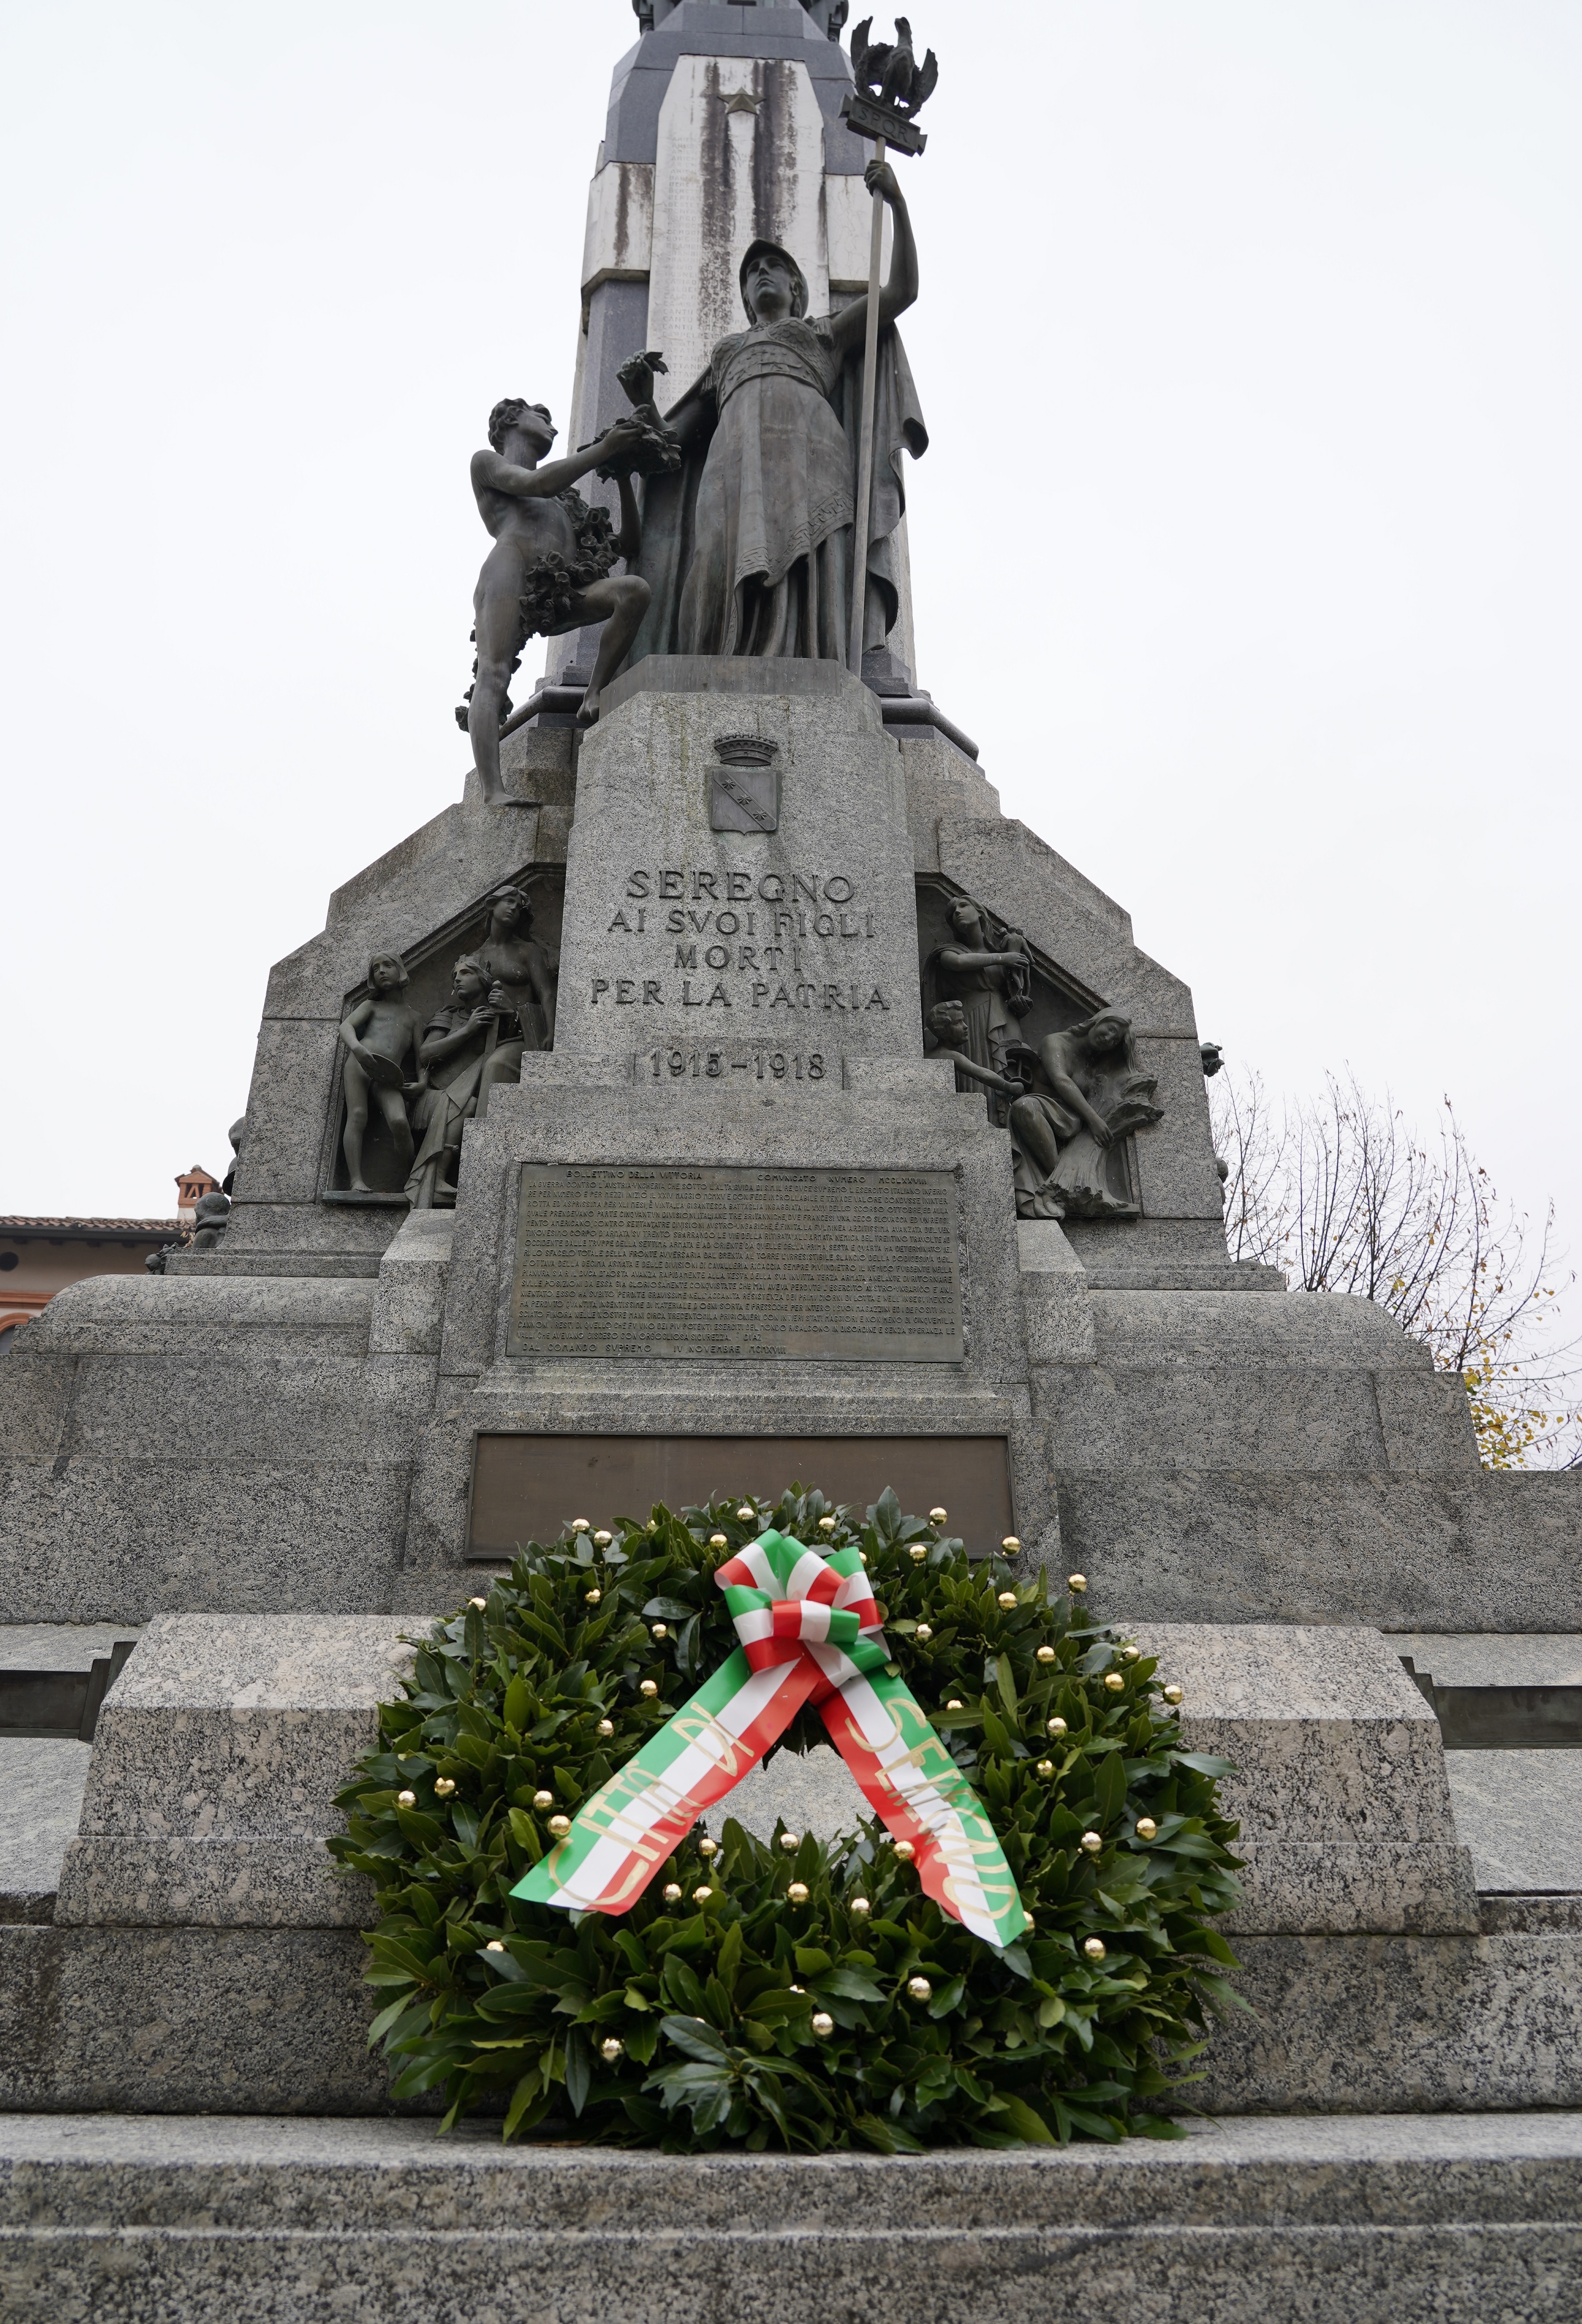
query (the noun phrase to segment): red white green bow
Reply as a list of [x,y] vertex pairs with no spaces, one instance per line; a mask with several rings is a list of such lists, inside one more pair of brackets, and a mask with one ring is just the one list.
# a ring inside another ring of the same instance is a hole
[[878,1609],[856,1548],[828,1555],[770,1530],[717,1572],[740,1643],[713,1675],[580,1810],[566,1835],[516,1885],[513,1895],[563,1909],[624,1913],[705,1811],[727,1794],[810,1702],[815,1706],[868,1802],[895,1839],[911,1843],[922,1887],[944,1910],[988,1942],[1003,1948],[1023,1935],[1027,1920],[1013,1877],[985,1811],[902,1680],[888,1674]]

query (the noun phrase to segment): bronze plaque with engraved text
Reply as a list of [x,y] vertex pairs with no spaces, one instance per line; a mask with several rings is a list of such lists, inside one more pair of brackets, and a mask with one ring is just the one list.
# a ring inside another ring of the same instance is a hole
[[508,1350],[511,1355],[959,1361],[964,1358],[955,1180],[948,1171],[523,1164]]

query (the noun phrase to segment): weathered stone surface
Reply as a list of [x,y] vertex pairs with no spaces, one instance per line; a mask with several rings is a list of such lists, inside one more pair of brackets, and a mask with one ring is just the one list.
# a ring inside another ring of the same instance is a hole
[[1254,2013],[1234,2012],[1217,2024],[1194,2102],[1215,2113],[1396,2110],[1414,2112],[1582,2106],[1582,1936],[1563,1931],[1481,1935],[1244,1935],[1234,1940],[1242,1968],[1232,1979]]
[[370,1355],[435,1355],[439,1352],[455,1213],[427,1209],[408,1214],[382,1259],[369,1328]]
[[1241,1876],[1245,1898],[1220,1924],[1234,1940],[1249,1933],[1435,1933],[1472,1931],[1479,1924],[1473,1869],[1465,1849],[1452,1841],[1355,1842],[1344,1840],[1237,1840],[1234,1852],[1244,1867]]
[[0,2122],[0,2298],[23,2324],[134,2324],[225,2314],[244,2324],[466,2324],[492,2316],[581,2324],[617,2312],[643,2324],[822,2324],[834,2316],[902,2313],[925,2324],[1005,2318],[1053,2324],[1078,2310],[1136,2314],[1151,2324],[1560,2324],[1582,2253],[1582,2125],[1569,2113],[1413,2119],[1385,2116],[1202,2123],[1187,2141],[990,2153],[958,2149],[920,2158],[717,2156],[696,2160],[589,2149],[502,2147],[491,2126],[465,2126],[442,2139],[419,2122],[115,2118],[32,2114]]
[[1439,1725],[1389,1643],[1372,1629],[1243,1627],[1233,1629],[1143,1623],[1135,1633],[1166,1679],[1183,1686],[1182,1729],[1189,1748],[1234,1762],[1222,1791],[1226,1813],[1239,1821],[1244,1844],[1246,1899],[1233,1921],[1237,1931],[1474,1931],[1479,1924],[1470,1860],[1457,1838]]
[[764,1841],[772,1838],[778,1818],[791,1832],[812,1832],[824,1840],[856,1830],[873,1812],[839,1754],[826,1744],[801,1754],[780,1748],[752,1770],[705,1818],[710,1831],[719,1836],[726,1819],[735,1819]]
[[[1063,1375],[1058,1396],[1050,1396],[1051,1455],[1062,1471],[1161,1471],[1203,1470],[1272,1475],[1377,1472],[1389,1467],[1371,1381],[1365,1373],[1342,1370],[1252,1369],[1239,1372],[1208,1369],[1196,1374],[1172,1368],[1113,1370],[1101,1364]],[[1226,1299],[1226,1306],[1262,1308],[1274,1301]],[[1096,1299],[1128,1295],[1098,1293]]]
[[410,1468],[380,1469],[350,1454],[336,1460],[288,1459],[273,1465],[248,1459],[196,1459],[176,1441],[162,1458],[136,1461],[79,1458],[0,1466],[0,1606],[17,1618],[69,1621],[124,1618],[135,1624],[163,1609],[201,1608],[250,1610],[318,1609],[332,1613],[390,1606],[405,1533]]
[[1555,1890],[1582,1893],[1582,1750],[1449,1751],[1446,1763],[1458,1835],[1471,1853],[1479,1890],[1505,1891]]
[[54,1920],[60,1925],[226,1928],[367,1928],[378,1916],[373,1882],[339,1872],[322,1839],[239,1837],[223,1829],[208,1837],[161,1839],[74,1837],[60,1858],[52,1884],[57,1889]]
[[384,2111],[390,2107],[385,2063],[366,2051],[366,2031],[377,2004],[361,1981],[367,1956],[359,1933],[339,1929],[49,1927],[0,1926],[0,2107],[23,2109],[333,2114]]
[[370,1902],[365,1892],[348,1896],[321,1843],[342,1826],[333,1801],[357,1756],[376,1739],[376,1704],[390,1695],[412,1660],[400,1634],[423,1626],[420,1617],[156,1616],[100,1712],[79,1835],[62,1864],[56,1915],[58,1923],[354,1926]]
[[[884,734],[875,696],[836,663],[650,657],[606,689],[600,722],[580,748],[577,812],[569,850],[556,1048],[568,1056],[627,1059],[655,1047],[765,1040],[772,1047],[850,1055],[921,1056],[914,880],[902,757]],[[774,745],[782,793],[774,832],[711,831],[708,784],[717,735],[755,734]]]
[[1145,1622],[1134,1632],[1166,1679],[1183,1687],[1182,1726],[1190,1748],[1235,1759],[1238,1773],[1226,1780],[1226,1800],[1248,1837],[1308,1840],[1346,1839],[1397,1843],[1454,1839],[1454,1828],[1438,1722],[1389,1644],[1373,1629],[1245,1625],[1233,1629]]
[[91,1747],[74,1738],[22,1738],[0,1736],[0,1791],[5,1802],[5,1820],[0,1822],[0,1920],[37,1917],[35,1910],[22,1911],[18,1900],[54,1895],[64,1851],[76,1833]]
[[1052,1221],[1019,1221],[1017,1227],[1018,1257],[1030,1364],[1089,1364],[1096,1360],[1096,1350],[1085,1270],[1059,1223]]
[[0,1624],[0,1674],[7,1670],[88,1671],[95,1659],[107,1657],[116,1643],[137,1637],[137,1626],[102,1622],[79,1623],[8,1622]]
[[300,1358],[305,1351],[360,1357],[365,1351],[373,1293],[362,1282],[329,1279],[131,1277],[106,1276],[86,1278],[60,1292],[35,1323],[40,1347],[71,1354],[119,1355],[180,1354],[197,1360],[225,1353]]
[[1059,1471],[1059,1524],[1067,1558],[1093,1579],[1096,1602],[1155,1620],[1374,1624],[1386,1630],[1459,1629],[1577,1632],[1582,1620],[1582,1478],[1476,1474],[1462,1480],[1425,1473],[1271,1472],[1071,1466],[1079,1447],[1068,1443]]
[[1453,1687],[1582,1687],[1582,1636],[1573,1633],[1505,1634],[1406,1631],[1392,1633],[1390,1644],[1398,1654],[1412,1660],[1416,1672],[1431,1675],[1438,1683]]

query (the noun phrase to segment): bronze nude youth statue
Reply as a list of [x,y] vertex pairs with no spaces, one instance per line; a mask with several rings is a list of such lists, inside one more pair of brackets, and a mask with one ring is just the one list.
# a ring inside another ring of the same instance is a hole
[[[904,508],[900,455],[921,456],[929,440],[894,321],[918,297],[917,255],[906,205],[890,166],[869,163],[865,181],[888,202],[895,226],[892,270],[881,293],[874,494],[865,555],[854,560],[855,487],[866,295],[825,317],[808,317],[809,285],[793,256],[770,241],[754,241],[742,261],[738,277],[748,327],[717,343],[708,369],[663,418],[681,454],[676,468],[646,478],[638,567],[652,595],[632,655],[798,656],[846,661],[853,588],[865,590],[864,647],[882,645],[898,613],[893,539]],[[652,353],[632,358],[619,375],[646,425],[661,426],[652,396],[662,359]]]
[[[597,717],[599,691],[629,649],[649,603],[648,585],[635,575],[612,576],[610,568],[619,557],[631,562],[639,548],[640,522],[627,463],[651,438],[640,416],[618,421],[596,442],[573,456],[540,466],[557,433],[546,407],[508,398],[495,406],[489,421],[490,447],[474,454],[470,474],[479,512],[495,543],[481,571],[474,601],[477,656],[465,716],[486,804],[506,801],[499,769],[499,730],[505,715],[508,686],[530,635],[553,635],[602,621],[606,625],[580,718],[586,724]],[[590,508],[572,488],[578,478],[601,466],[617,478],[623,521],[617,536],[605,510]]]
[[417,1014],[402,998],[410,977],[400,956],[384,953],[370,959],[367,973],[369,996],[355,1007],[338,1027],[339,1038],[348,1051],[342,1075],[347,1111],[342,1142],[351,1193],[370,1193],[364,1173],[364,1150],[371,1092],[390,1130],[399,1171],[403,1178],[412,1166],[413,1144],[406,1102],[421,1093],[416,1051],[421,1028]]

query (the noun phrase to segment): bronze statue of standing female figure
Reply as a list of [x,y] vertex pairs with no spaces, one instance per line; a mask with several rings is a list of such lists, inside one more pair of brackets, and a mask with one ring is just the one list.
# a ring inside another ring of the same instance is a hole
[[[894,321],[918,297],[918,260],[907,207],[890,166],[869,163],[865,181],[887,201],[894,223],[891,275],[880,292],[874,500],[866,541],[857,555],[853,541],[862,354],[869,304],[865,294],[824,317],[809,317],[810,285],[792,254],[765,239],[750,245],[738,273],[748,327],[717,343],[708,369],[663,418],[682,455],[677,470],[646,479],[639,570],[653,595],[632,655],[786,656],[847,660],[853,590],[865,593],[865,647],[881,646],[898,617],[893,537],[904,509],[901,454],[921,455],[929,440]],[[619,375],[642,416],[653,425],[653,354],[634,357]]]

